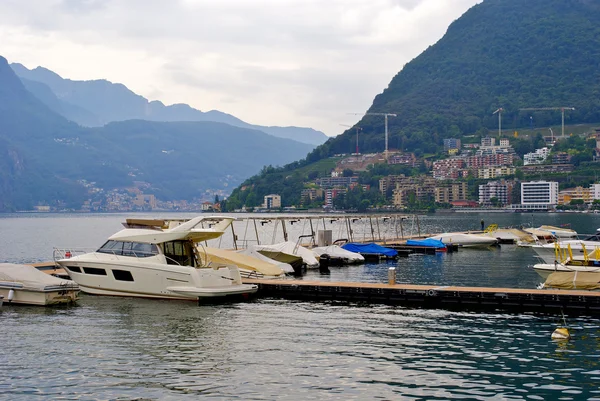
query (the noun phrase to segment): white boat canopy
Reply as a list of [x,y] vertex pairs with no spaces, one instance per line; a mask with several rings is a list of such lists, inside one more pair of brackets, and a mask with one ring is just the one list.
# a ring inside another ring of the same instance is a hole
[[319,266],[319,262],[316,257],[316,253],[311,250],[301,246],[289,241],[270,245],[256,245],[255,249],[260,251],[261,250],[280,252],[298,256],[302,258],[305,264],[310,267],[314,267]]
[[364,258],[361,254],[349,251],[344,249],[337,245],[328,245],[330,246],[312,248],[312,252],[313,251],[320,256],[326,254],[334,258],[341,258],[346,259],[350,262],[354,263],[363,262]]

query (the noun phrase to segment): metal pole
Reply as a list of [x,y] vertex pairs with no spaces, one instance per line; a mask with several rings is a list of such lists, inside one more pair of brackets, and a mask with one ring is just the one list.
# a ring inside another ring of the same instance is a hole
[[501,136],[501,117],[502,113],[500,110],[499,115],[499,139]]
[[562,113],[562,138],[564,138],[564,111],[565,109],[563,108],[561,109]]
[[385,159],[387,162],[388,158],[388,114],[385,114]]
[[284,241],[288,242],[288,236],[285,224],[285,220],[282,219],[281,221],[283,234],[284,236]]
[[231,226],[231,230],[233,239],[234,247],[235,250],[238,250],[237,243],[237,237],[234,231],[233,223],[229,226]]
[[256,236],[257,244],[258,245],[260,245],[260,241],[258,232],[256,223],[256,219],[253,219],[254,227]]

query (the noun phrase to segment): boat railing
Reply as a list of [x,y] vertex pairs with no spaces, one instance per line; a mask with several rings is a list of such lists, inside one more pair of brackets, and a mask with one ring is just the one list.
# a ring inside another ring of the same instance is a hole
[[[93,255],[99,259],[97,253],[108,254],[115,256],[124,256],[140,258],[145,258],[157,255],[157,253],[131,250],[98,250],[94,248],[53,248],[53,258],[54,262],[61,259],[69,259],[76,256],[87,254]],[[173,260],[176,264],[180,264],[174,260]],[[164,256],[169,259],[167,255]]]

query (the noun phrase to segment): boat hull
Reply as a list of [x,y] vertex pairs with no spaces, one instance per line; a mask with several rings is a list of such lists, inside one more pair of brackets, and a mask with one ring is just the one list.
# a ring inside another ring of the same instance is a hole
[[[12,286],[0,284],[0,296],[4,298],[4,304],[36,305],[45,306],[64,304],[70,304],[74,303],[78,300],[79,288],[68,288],[52,290],[40,290],[24,288],[17,288]],[[9,294],[12,289],[12,299],[10,299]]]
[[[94,260],[94,256],[85,256],[57,262],[68,271],[70,276],[80,287],[82,291],[90,294],[150,298],[195,300],[199,298],[232,295],[244,293],[249,294],[255,292],[258,288],[242,284],[238,269],[234,267],[206,268],[196,268],[188,266],[168,265],[146,261],[132,260],[122,257],[116,261],[113,255],[109,261]],[[174,289],[189,289],[180,291]]]
[[566,265],[558,263],[545,263],[533,265],[533,268],[545,281],[551,273],[558,272],[600,272],[600,266],[586,266]]

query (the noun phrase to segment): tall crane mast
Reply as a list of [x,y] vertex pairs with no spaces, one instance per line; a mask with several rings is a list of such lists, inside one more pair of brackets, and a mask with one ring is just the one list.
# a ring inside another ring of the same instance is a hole
[[360,115],[371,115],[384,116],[385,118],[385,151],[384,156],[387,161],[388,159],[388,117],[397,117],[397,114],[391,113],[372,113],[366,112],[368,113],[353,113],[351,114]]
[[[564,137],[564,122],[565,110],[575,110],[575,108],[573,107],[544,107],[540,108],[523,108],[519,110],[524,111],[543,111],[560,110],[562,115],[562,137]],[[552,140],[553,142],[553,137]]]
[[493,115],[498,114],[498,135],[499,139],[501,136],[501,121],[502,123],[501,117],[503,110],[503,108],[499,108],[495,111],[494,111]]
[[[356,127],[356,155],[360,154],[359,153],[359,131],[362,131],[362,128],[357,126]],[[340,124],[340,125],[345,127],[352,128],[352,126],[344,124]]]

